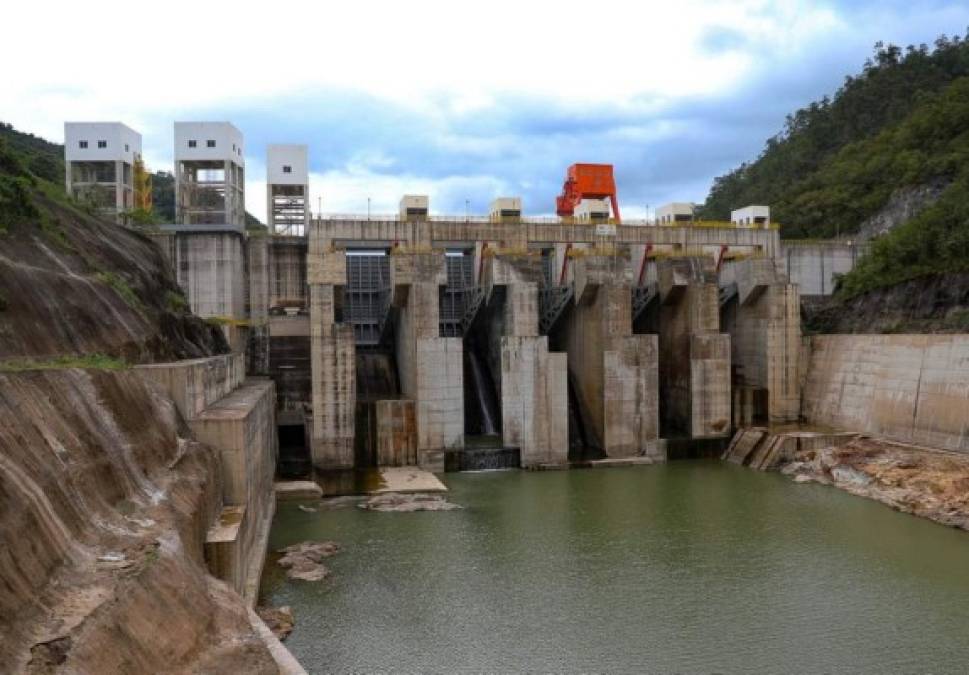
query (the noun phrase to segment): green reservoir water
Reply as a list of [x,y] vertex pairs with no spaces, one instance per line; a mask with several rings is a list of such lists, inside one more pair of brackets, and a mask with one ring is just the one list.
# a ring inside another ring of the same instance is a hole
[[308,539],[336,539],[345,550],[327,561],[333,576],[319,583],[286,580],[270,558],[262,585],[265,602],[293,607],[297,625],[286,644],[309,672],[554,672],[969,673],[969,533],[948,529],[825,486],[795,484],[786,478],[708,460],[623,469],[446,474],[450,500],[466,508],[449,512],[381,513],[363,511],[352,505],[307,514],[290,503],[281,503],[270,540],[273,549]]

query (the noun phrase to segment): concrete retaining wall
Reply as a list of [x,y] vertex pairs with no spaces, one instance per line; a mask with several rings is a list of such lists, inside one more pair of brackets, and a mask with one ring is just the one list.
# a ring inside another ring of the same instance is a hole
[[143,378],[160,385],[173,400],[182,416],[187,420],[193,420],[205,409],[237,388],[245,378],[245,356],[241,352],[225,355],[167,363],[139,365],[135,369]]
[[245,258],[242,235],[234,232],[219,233],[204,233],[178,234],[172,239],[164,240],[170,247],[166,254],[172,262],[179,284],[186,294],[193,312],[202,317],[224,317],[236,319],[246,319],[246,300],[248,292],[245,275]]
[[[275,390],[271,379],[250,378],[234,391],[203,411],[190,425],[197,439],[219,450],[221,459],[223,483],[223,504],[230,508],[224,514],[229,522],[220,523],[231,528],[238,522],[236,553],[223,559],[229,569],[213,570],[218,576],[228,575],[241,595],[254,603],[265,552],[265,542],[275,507],[273,480],[278,452],[275,418]],[[231,547],[227,537],[217,543],[222,547]]]
[[853,244],[832,241],[803,243],[791,242],[781,242],[781,264],[792,284],[799,284],[801,295],[830,295],[834,289],[835,275],[848,273],[854,267],[858,259],[867,252],[867,244]]
[[834,335],[810,337],[807,374],[802,400],[801,414],[810,422],[876,434],[903,441],[969,452],[969,335]]

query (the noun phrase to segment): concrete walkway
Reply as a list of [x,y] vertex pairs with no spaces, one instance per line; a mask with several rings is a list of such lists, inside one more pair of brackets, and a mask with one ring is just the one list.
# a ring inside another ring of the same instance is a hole
[[404,493],[446,492],[447,488],[433,473],[414,467],[383,467],[379,469],[380,479],[380,485],[372,494],[380,494],[393,492]]

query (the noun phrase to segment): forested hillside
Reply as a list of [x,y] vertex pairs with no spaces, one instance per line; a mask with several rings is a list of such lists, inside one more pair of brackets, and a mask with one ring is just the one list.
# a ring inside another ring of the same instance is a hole
[[[16,154],[33,175],[57,185],[64,185],[65,176],[64,147],[36,136],[18,131],[8,124],[0,122],[0,138],[5,142],[8,149]],[[152,176],[153,220],[160,223],[170,223],[175,221],[174,175],[169,171],[155,171]],[[246,211],[246,227],[261,227],[261,221]]]
[[939,198],[915,217],[876,241],[870,254],[842,283],[842,292],[851,295],[920,276],[969,269],[969,41],[956,37],[936,40],[935,48],[876,45],[875,57],[867,62],[861,75],[848,78],[832,99],[824,98],[788,116],[783,132],[769,139],[760,157],[715,180],[702,212],[706,218],[726,218],[731,208],[753,203],[771,204],[773,219],[782,224],[782,237],[824,238],[856,232],[866,220],[880,213],[893,196],[930,185]]

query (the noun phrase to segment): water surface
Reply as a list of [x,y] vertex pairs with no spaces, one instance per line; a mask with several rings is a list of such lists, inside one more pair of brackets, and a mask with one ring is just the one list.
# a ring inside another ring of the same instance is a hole
[[267,603],[292,606],[298,625],[286,644],[310,672],[434,671],[759,672],[965,673],[969,667],[969,534],[895,512],[882,505],[824,486],[795,484],[786,478],[707,460],[623,469],[446,474],[451,499],[466,508],[458,512],[373,513],[352,506],[310,514],[281,503],[270,539],[273,549],[310,538],[340,541],[345,551],[328,561],[333,576],[317,584],[286,580],[270,562],[262,587]]

